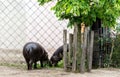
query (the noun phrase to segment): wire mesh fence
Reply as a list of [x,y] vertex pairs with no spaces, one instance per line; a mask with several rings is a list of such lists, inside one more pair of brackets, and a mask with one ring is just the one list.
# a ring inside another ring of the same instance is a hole
[[[0,0],[0,63],[13,63],[20,64],[25,62],[23,58],[22,51],[23,47],[25,44],[26,43],[32,41],[40,43],[46,50],[48,52],[49,56],[50,57],[55,50],[56,49],[63,44],[63,29],[67,29],[67,25],[68,21],[67,20],[59,21],[58,20],[54,14],[54,12],[50,10],[51,7],[55,5],[56,1],[50,2],[44,5],[45,6],[40,6],[37,1],[38,0]],[[117,49],[115,54],[118,53],[119,49],[119,47],[117,43],[116,49]],[[119,62],[120,62],[120,59],[117,57],[113,58]],[[72,29],[68,29],[68,32],[72,33]],[[117,56],[115,55],[113,54],[113,56]],[[113,62],[115,62],[114,60]],[[117,64],[119,64],[118,62]],[[117,42],[118,44],[118,41]]]
[[22,54],[22,50],[25,43],[32,41],[40,43],[47,51],[50,57],[51,55],[54,51],[56,49],[61,45],[63,44],[63,29],[66,29],[68,20],[64,21],[58,21],[58,20],[54,14],[54,12],[50,10],[50,6],[51,8],[55,3],[56,2],[51,2],[43,6],[39,6],[37,0],[1,0],[0,3],[0,62],[5,63],[24,63],[23,55]]

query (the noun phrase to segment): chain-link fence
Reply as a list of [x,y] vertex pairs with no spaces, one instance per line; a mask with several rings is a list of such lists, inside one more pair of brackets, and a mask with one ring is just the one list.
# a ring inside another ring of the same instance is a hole
[[61,45],[63,44],[63,29],[66,29],[67,25],[67,21],[58,21],[58,20],[54,14],[54,12],[50,10],[50,6],[51,8],[55,3],[56,2],[51,2],[43,6],[39,6],[37,0],[0,0],[0,62],[7,63],[23,63],[24,61],[22,53],[22,51],[24,44],[30,41],[32,41],[40,43],[47,51],[50,57],[51,55],[54,51],[56,49]]
[[[58,20],[54,14],[54,12],[50,10],[51,7],[55,5],[56,2],[55,1],[51,2],[48,3],[43,6],[39,6],[39,3],[36,1],[38,0],[0,0],[0,63],[11,63],[20,64],[25,62],[22,54],[22,50],[25,43],[32,41],[40,43],[46,50],[48,53],[50,58],[52,54],[57,48],[63,44],[63,29],[67,29],[67,20],[62,21],[58,21]],[[120,59],[117,57],[116,56],[120,54],[118,54],[119,48],[118,44],[116,47],[117,47],[116,50],[114,48],[115,53],[113,53],[113,56],[115,56],[114,60],[118,60],[117,62],[120,62]],[[72,32],[71,28],[67,31]],[[118,53],[117,54],[117,55],[114,54]],[[93,47],[96,48],[98,47]],[[115,63],[118,64],[120,63]],[[117,43],[119,43],[118,41]],[[114,62],[116,61],[112,61]],[[103,50],[103,47],[102,48]],[[95,55],[96,57],[96,54]]]

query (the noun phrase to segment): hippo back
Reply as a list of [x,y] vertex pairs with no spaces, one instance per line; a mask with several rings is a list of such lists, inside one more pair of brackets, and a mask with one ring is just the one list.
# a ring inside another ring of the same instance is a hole
[[23,53],[24,57],[29,58],[35,60],[39,60],[44,56],[46,56],[44,54],[48,55],[47,54],[45,50],[42,46],[37,43],[33,42],[30,42],[26,44],[25,45],[23,49]]

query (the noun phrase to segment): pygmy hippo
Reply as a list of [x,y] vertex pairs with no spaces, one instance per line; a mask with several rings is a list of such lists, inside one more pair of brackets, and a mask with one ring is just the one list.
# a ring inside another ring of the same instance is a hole
[[[50,66],[57,66],[57,65],[60,60],[62,60],[63,56],[63,45],[61,46],[55,51],[50,59]],[[67,45],[67,53],[68,51],[68,43]]]
[[32,69],[32,65],[34,62],[34,69],[38,68],[37,67],[36,64],[37,66],[37,61],[40,61],[41,67],[43,67],[43,62],[46,62],[44,61],[48,62],[49,61],[47,52],[45,50],[41,45],[35,42],[29,42],[25,44],[23,50],[23,55],[27,64],[27,69],[30,70]]

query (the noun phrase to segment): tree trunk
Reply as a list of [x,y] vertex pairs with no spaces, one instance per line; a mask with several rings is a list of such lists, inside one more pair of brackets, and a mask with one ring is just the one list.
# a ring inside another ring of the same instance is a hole
[[77,29],[78,29],[77,36],[77,69],[80,73],[80,66],[82,62],[81,61],[81,56],[82,52],[81,45],[81,23],[80,25],[76,25],[78,26]]
[[75,24],[74,27],[74,31],[73,44],[73,56],[72,69],[73,72],[79,72],[80,70],[80,65],[81,61],[80,63],[81,59],[81,26],[77,24]]
[[86,57],[87,45],[87,40],[88,32],[88,28],[87,27],[85,28],[84,37],[82,49],[81,60],[80,68],[80,72],[83,73],[85,72],[85,65]]

